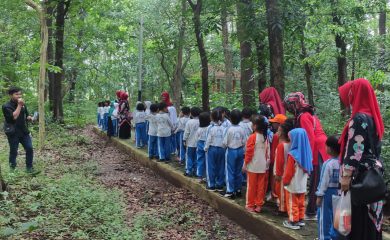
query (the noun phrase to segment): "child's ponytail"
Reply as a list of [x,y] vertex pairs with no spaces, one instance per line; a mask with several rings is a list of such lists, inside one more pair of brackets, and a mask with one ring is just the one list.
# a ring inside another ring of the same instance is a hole
[[263,135],[264,137],[264,142],[267,140],[268,136],[268,123],[263,115],[254,115],[252,119],[252,124],[255,125],[255,131],[258,133]]

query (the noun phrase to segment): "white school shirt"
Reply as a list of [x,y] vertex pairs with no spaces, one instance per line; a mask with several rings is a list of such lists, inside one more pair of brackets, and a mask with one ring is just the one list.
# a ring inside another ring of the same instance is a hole
[[196,133],[196,137],[197,141],[206,141],[207,133],[207,131],[208,127],[199,127]]
[[160,137],[170,137],[172,133],[173,127],[173,126],[168,113],[162,112],[161,112],[157,114],[156,113],[157,131],[157,136]]
[[146,119],[146,113],[143,111],[138,111],[138,109],[135,113],[134,118],[134,124],[140,123],[144,123]]
[[197,145],[196,133],[199,127],[199,119],[197,118],[193,118],[195,119],[190,119],[187,123],[185,127],[184,135],[183,137],[183,141],[185,141],[187,147],[196,147]]
[[204,150],[207,151],[208,151],[209,147],[212,146],[219,147],[223,147],[223,143],[224,127],[214,122],[213,121],[209,127],[208,127],[206,136],[206,140]]
[[253,132],[252,126],[252,122],[248,119],[243,119],[245,120],[242,120],[239,124],[244,130],[246,134],[247,139]]
[[295,173],[289,185],[283,187],[291,193],[306,193],[307,187],[307,183],[308,175],[295,161]]
[[99,113],[100,119],[104,119],[104,107],[99,107]]
[[245,131],[241,126],[237,125],[233,125],[229,127],[225,130],[223,144],[225,148],[227,147],[232,149],[236,149],[241,147],[245,147],[246,141],[247,139]]
[[169,116],[172,124],[173,125],[173,129],[176,129],[177,125],[177,112],[175,107],[173,106],[169,106],[168,109]]
[[104,113],[107,114],[109,113],[110,107],[111,106],[105,106],[104,109]]
[[332,158],[324,163],[321,169],[320,181],[318,187],[316,194],[318,196],[324,196],[328,188],[337,188],[339,184],[339,176],[340,168],[339,159],[337,158]]
[[175,131],[175,133],[182,131],[184,131],[187,123],[190,119],[190,117],[188,116],[182,116],[184,117],[180,117],[178,121],[177,127]]
[[264,173],[269,169],[270,159],[270,145],[269,141],[263,141],[265,140],[263,135],[258,133],[254,133],[256,134],[256,141],[254,150],[254,154],[252,159],[247,165],[247,169],[249,172],[256,173]]
[[221,124],[222,127],[226,129],[227,128],[233,125],[231,123],[230,121],[230,119],[229,121],[226,117]]
[[119,104],[118,103],[114,103],[114,111],[112,113],[111,119],[114,120],[116,120],[118,117],[118,108]]
[[146,120],[150,122],[149,123],[148,135],[153,136],[157,136],[158,125],[157,122],[157,113],[152,113],[148,115],[147,114]]

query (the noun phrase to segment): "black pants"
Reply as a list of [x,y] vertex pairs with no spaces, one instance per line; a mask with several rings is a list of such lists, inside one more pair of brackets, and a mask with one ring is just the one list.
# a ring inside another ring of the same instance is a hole
[[9,163],[11,168],[15,168],[17,164],[16,161],[17,156],[18,152],[19,142],[24,147],[26,154],[26,168],[28,169],[32,169],[33,165],[33,149],[32,142],[31,138],[29,134],[19,134],[18,133],[8,136],[7,136],[10,149],[9,156]]
[[313,167],[313,171],[310,176],[310,183],[308,197],[308,203],[306,209],[306,215],[310,216],[311,217],[316,216],[317,212],[316,199],[317,198],[315,193],[316,193],[318,186],[320,178],[322,165],[323,165],[323,161],[322,157],[319,153],[318,156],[318,165],[314,166]]

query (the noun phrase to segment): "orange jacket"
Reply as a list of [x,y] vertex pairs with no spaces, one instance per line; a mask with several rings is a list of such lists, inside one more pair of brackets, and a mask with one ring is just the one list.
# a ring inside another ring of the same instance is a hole
[[275,175],[278,176],[282,177],[284,172],[285,164],[287,161],[287,159],[285,159],[285,141],[280,141],[277,147],[275,157],[275,164],[274,162],[275,170]]
[[283,184],[285,185],[289,185],[292,179],[295,174],[295,159],[290,155],[288,155],[287,163],[285,169],[284,168],[283,180]]
[[256,143],[256,133],[254,133],[250,135],[247,141],[246,146],[245,158],[244,160],[246,164],[250,163],[252,161],[254,154],[255,147]]

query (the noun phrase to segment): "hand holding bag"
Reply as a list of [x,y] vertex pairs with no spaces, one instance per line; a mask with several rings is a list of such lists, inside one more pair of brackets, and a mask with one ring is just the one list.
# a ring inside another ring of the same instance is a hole
[[[351,195],[349,191],[345,193],[342,193],[340,198],[338,200],[337,207],[336,207],[334,215],[334,227],[341,235],[346,236],[351,232],[351,222],[352,218],[351,201]],[[337,203],[337,199],[332,199],[332,200],[336,200]]]

